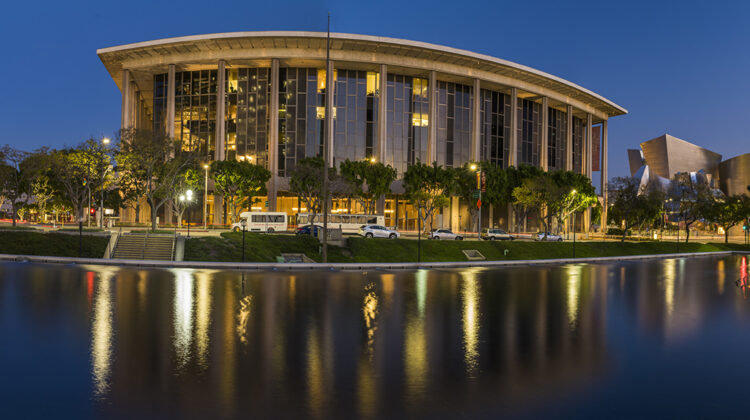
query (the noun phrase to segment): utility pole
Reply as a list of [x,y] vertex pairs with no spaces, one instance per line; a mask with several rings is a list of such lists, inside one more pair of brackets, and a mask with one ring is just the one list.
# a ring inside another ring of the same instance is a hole
[[329,124],[332,112],[329,106],[333,93],[331,87],[333,87],[332,74],[329,74],[330,66],[330,12],[328,16],[326,47],[326,86],[325,91],[326,95],[325,102],[325,110],[323,148],[324,160],[322,193],[323,205],[323,234],[322,257],[323,263],[327,263],[327,254],[328,200],[328,174],[329,162],[328,158],[329,152],[328,150]]

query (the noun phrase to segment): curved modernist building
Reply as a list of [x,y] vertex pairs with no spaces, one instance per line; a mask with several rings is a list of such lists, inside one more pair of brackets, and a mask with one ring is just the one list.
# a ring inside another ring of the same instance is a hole
[[728,195],[739,195],[743,194],[747,195],[750,193],[748,189],[750,186],[750,152],[724,161],[719,164],[719,181],[721,189]]
[[[603,184],[607,178],[607,119],[627,113],[625,109],[589,90],[555,76],[505,60],[458,49],[419,42],[380,37],[331,33],[331,69],[326,69],[326,34],[313,32],[240,32],[171,38],[100,49],[98,55],[122,92],[122,127],[151,128],[199,146],[206,159],[248,159],[266,166],[275,175],[269,184],[268,208],[296,212],[300,206],[297,199],[288,195],[288,176],[300,158],[322,154],[326,100],[334,110],[328,137],[331,162],[338,163],[346,159],[376,159],[397,168],[400,176],[414,161],[434,162],[450,167],[484,159],[502,166],[532,164],[547,169],[571,169],[589,175],[600,168]],[[379,210],[385,213],[388,224],[408,229],[414,217],[399,195],[401,188],[398,182]],[[459,205],[456,199],[452,207],[444,209],[442,225],[458,228]],[[219,207],[208,203],[214,222],[221,222]],[[507,224],[507,215],[497,211],[491,223]]]

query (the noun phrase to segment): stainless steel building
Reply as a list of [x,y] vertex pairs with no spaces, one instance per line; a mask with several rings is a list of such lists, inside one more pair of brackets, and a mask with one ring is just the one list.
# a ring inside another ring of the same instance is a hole
[[[274,175],[269,184],[268,210],[299,211],[298,200],[287,193],[289,175],[299,158],[321,154],[324,139],[330,143],[330,160],[335,163],[348,159],[375,159],[395,167],[400,175],[417,160],[451,167],[483,159],[504,167],[526,163],[549,169],[570,169],[590,176],[598,166],[604,190],[607,182],[607,119],[628,111],[597,94],[561,78],[516,63],[463,50],[419,42],[365,35],[331,34],[331,68],[325,69],[326,33],[309,32],[240,32],[171,38],[100,49],[96,52],[122,93],[122,127],[151,128],[198,145],[205,159],[247,159],[266,166]],[[399,195],[399,183],[378,211],[384,212],[390,225],[410,228],[410,209]],[[454,200],[441,224],[457,228],[460,213],[458,200]],[[215,223],[222,223],[220,210],[211,200],[206,204]],[[326,100],[333,109],[329,130],[323,130]],[[508,224],[497,211],[491,223]],[[601,134],[601,143],[593,144],[595,125]]]
[[736,195],[743,194],[750,195],[750,191],[747,190],[750,185],[750,152],[724,161],[719,164],[719,184],[722,191],[728,195]]

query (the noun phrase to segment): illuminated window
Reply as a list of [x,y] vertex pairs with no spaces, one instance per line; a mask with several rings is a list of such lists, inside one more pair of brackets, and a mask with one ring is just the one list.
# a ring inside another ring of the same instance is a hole
[[413,78],[413,96],[416,98],[428,99],[429,92],[428,87],[428,79]]
[[380,81],[379,78],[379,73],[372,72],[368,72],[367,75],[366,87],[366,91],[367,95],[374,95],[378,94]]
[[427,113],[413,113],[412,116],[412,125],[418,127],[427,127],[429,124],[429,117]]

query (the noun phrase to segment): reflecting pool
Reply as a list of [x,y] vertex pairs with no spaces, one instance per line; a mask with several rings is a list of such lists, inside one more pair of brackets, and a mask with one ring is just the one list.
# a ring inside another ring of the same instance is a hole
[[747,257],[735,256],[632,262],[488,269],[344,272],[246,272],[181,269],[155,270],[93,266],[0,265],[0,412],[3,418],[300,418],[389,418],[686,417],[746,416],[743,391],[750,380],[750,308]]

